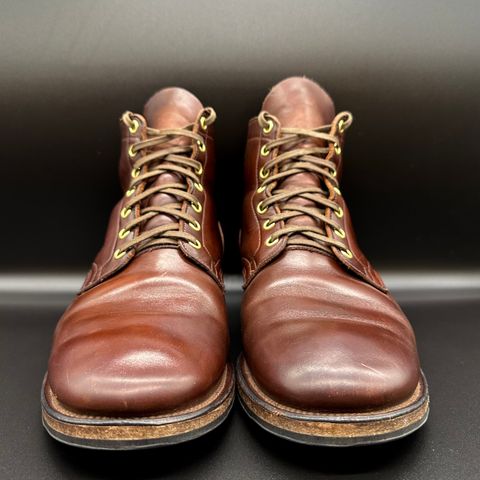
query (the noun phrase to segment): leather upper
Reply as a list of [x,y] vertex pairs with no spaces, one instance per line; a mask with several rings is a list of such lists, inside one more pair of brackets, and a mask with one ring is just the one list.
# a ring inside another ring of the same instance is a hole
[[[216,216],[212,195],[215,167],[214,126],[210,125],[205,131],[201,129],[198,122],[202,107],[201,103],[191,94],[185,95],[183,89],[164,89],[151,98],[145,107],[150,117],[149,125],[157,128],[177,126],[183,126],[188,123],[195,122],[194,131],[202,135],[206,146],[205,152],[201,152],[195,144],[193,155],[203,164],[202,183],[204,187],[202,192],[195,191],[193,185],[189,185],[189,192],[194,192],[202,205],[202,212],[196,212],[187,202],[184,207],[203,227],[200,231],[194,231],[186,222],[181,222],[184,230],[188,229],[203,245],[203,249],[196,249],[184,241],[180,245],[183,254],[202,267],[222,286],[223,282],[221,259],[223,251],[221,232]],[[84,291],[98,284],[128,264],[133,258],[133,252],[129,253],[119,260],[113,257],[115,251],[128,241],[130,237],[119,239],[118,232],[130,221],[121,217],[120,212],[129,198],[124,195],[112,212],[103,246],[96,257],[82,287]],[[133,160],[128,154],[129,149],[135,142],[146,138],[147,120],[141,115],[134,115],[140,126],[135,133],[131,133],[127,125],[120,119],[121,147],[119,166],[120,182],[124,193],[129,189]],[[156,203],[168,202],[166,195],[157,195]],[[163,175],[160,181],[172,182],[171,176]],[[181,109],[183,103],[184,115]]]
[[[277,224],[266,230],[263,222],[280,207],[272,206],[262,215],[255,206],[269,193],[257,190],[260,184],[259,172],[269,157],[260,155],[260,149],[270,138],[277,138],[282,127],[316,128],[330,123],[334,115],[333,102],[317,84],[304,78],[291,78],[276,84],[262,106],[276,121],[271,132],[265,134],[256,117],[250,121],[245,162],[245,193],[241,245],[246,290],[242,306],[242,319],[244,354],[249,368],[261,388],[268,394],[284,404],[307,409],[353,411],[370,409],[400,403],[413,393],[421,375],[414,336],[411,326],[398,305],[389,294],[381,278],[362,253],[356,241],[347,206],[341,194],[329,190],[329,194],[343,210],[342,218],[333,217],[331,209],[326,208],[326,216],[333,219],[346,234],[343,240],[353,255],[349,259],[333,246],[329,252],[313,248],[302,248],[289,245],[284,237],[270,247],[266,243],[267,238],[284,225]],[[314,173],[303,172],[294,176],[284,188],[319,183]],[[337,165],[337,176],[341,177],[342,157],[331,148],[327,157]],[[332,126],[331,133],[337,134],[343,146],[344,136]],[[333,229],[327,225],[325,229],[330,238],[333,234]],[[296,217],[297,224],[306,221],[302,217]],[[277,151],[270,151],[270,155],[278,155]]]
[[[180,408],[201,401],[216,385],[225,369],[228,345],[228,329],[220,263],[222,242],[211,195],[214,169],[213,131],[210,126],[204,134],[206,149],[205,153],[194,151],[203,164],[202,182],[204,190],[196,193],[203,207],[201,213],[191,212],[202,226],[199,232],[192,230],[202,244],[202,249],[193,248],[186,242],[180,242],[177,247],[168,246],[148,248],[136,253],[132,250],[119,260],[114,257],[114,252],[122,246],[118,234],[124,221],[120,215],[126,196],[115,206],[108,226],[104,245],[98,255],[80,293],[61,318],[56,328],[48,370],[48,383],[58,400],[72,409],[106,415],[139,415]],[[141,127],[133,135],[122,121],[122,153],[120,161],[120,175],[122,187],[126,193],[130,183],[131,165],[127,150],[132,143],[145,135],[146,124],[156,129],[182,127],[195,121],[195,131],[201,132],[199,117],[202,106],[192,94],[180,89],[173,88],[160,91],[146,104],[144,116],[136,115]],[[156,205],[172,200],[162,193],[150,200]],[[156,182],[171,182],[172,178],[160,175]],[[186,201],[182,209],[192,208]],[[190,228],[184,221],[181,228]],[[165,219],[155,218],[160,224]]]
[[[278,118],[271,132],[265,133],[259,124],[258,117],[254,117],[249,123],[245,160],[245,192],[243,206],[243,222],[241,240],[241,248],[244,278],[247,285],[261,267],[267,264],[284,250],[286,246],[286,240],[282,239],[271,247],[265,245],[266,239],[282,227],[282,223],[278,222],[272,229],[266,230],[262,228],[262,224],[276,209],[272,206],[263,215],[259,215],[256,208],[259,203],[266,198],[267,192],[258,192],[261,181],[259,174],[260,170],[270,157],[278,153],[272,150],[269,155],[264,156],[260,155],[260,149],[267,141],[278,137],[281,124]],[[331,196],[341,207],[344,213],[342,218],[334,218],[332,209],[327,209],[326,216],[335,219],[339,229],[343,229],[347,233],[344,242],[353,254],[352,258],[348,259],[340,253],[339,249],[333,249],[332,254],[336,256],[338,261],[370,283],[383,291],[388,291],[381,277],[361,251],[356,240],[348,209],[343,197],[332,190]],[[327,158],[337,165],[337,175],[340,180],[343,166],[342,158],[343,154],[337,155],[332,146]],[[312,179],[301,173],[292,186],[308,184]],[[342,147],[344,142],[344,134],[337,132],[332,127],[332,133],[338,134]],[[334,235],[333,231],[328,225],[326,229],[329,237]],[[320,126],[315,124],[310,124],[312,128]]]

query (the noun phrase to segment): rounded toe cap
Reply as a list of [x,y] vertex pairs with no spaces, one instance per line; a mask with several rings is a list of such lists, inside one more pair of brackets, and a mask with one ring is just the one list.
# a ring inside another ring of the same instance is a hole
[[278,336],[276,341],[283,344],[274,358],[265,351],[257,351],[247,358],[248,365],[262,390],[280,403],[288,406],[316,410],[353,412],[384,408],[401,403],[413,394],[418,383],[420,374],[415,347],[402,342],[390,340],[379,327],[354,330],[351,325],[345,328],[332,324],[329,329],[324,323],[323,328],[313,331],[307,331],[302,335],[296,334],[294,343],[291,335],[284,336],[284,342]]
[[48,368],[48,385],[52,392],[63,405],[81,412],[89,412],[106,416],[141,416],[187,408],[204,401],[217,385],[226,367],[228,331],[223,293],[216,283],[204,272],[200,272],[173,249],[156,249],[138,256],[120,273],[76,297],[57,325]]
[[[88,320],[82,321],[84,327],[68,337],[60,335],[50,358],[48,370],[48,384],[57,399],[65,405],[81,411],[95,412],[107,415],[137,415],[148,414],[186,407],[202,400],[215,386],[225,367],[226,348],[219,348],[225,341],[221,331],[207,333],[204,328],[196,328],[202,323],[190,318],[177,318],[175,322],[163,322],[159,319],[149,324],[150,318],[131,321],[131,315],[126,315],[126,319],[117,318],[117,323],[105,322],[103,328],[88,330]],[[97,318],[94,325],[101,325],[102,321]]]
[[201,363],[194,358],[171,349],[163,348],[150,349],[145,347],[136,349],[133,341],[129,351],[102,353],[95,353],[94,348],[89,355],[82,352],[82,348],[77,349],[70,347],[66,352],[60,352],[51,359],[48,374],[48,384],[52,391],[60,402],[77,410],[107,414],[132,414],[139,415],[165,411],[187,406],[199,401],[213,388],[218,377],[219,363],[214,357]]

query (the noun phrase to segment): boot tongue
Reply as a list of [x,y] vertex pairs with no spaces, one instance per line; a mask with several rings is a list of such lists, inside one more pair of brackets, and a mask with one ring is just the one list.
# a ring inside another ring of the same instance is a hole
[[[179,88],[174,87],[161,90],[152,96],[147,102],[144,107],[144,116],[149,127],[160,130],[165,129],[173,129],[182,128],[194,123],[203,106],[199,100],[192,94],[186,90]],[[171,195],[162,193],[157,193],[147,198],[143,207],[150,206],[159,206],[176,202],[177,198]],[[163,173],[157,177],[148,185],[144,188],[150,188],[164,184],[177,183],[182,183],[185,181],[179,175],[171,173]],[[159,214],[146,222],[142,228],[143,232],[165,224],[175,222],[178,220],[166,215]],[[183,145],[191,143],[190,139],[186,137],[174,139],[170,142],[162,144],[158,149],[163,149],[175,145]]]
[[181,88],[172,87],[160,90],[149,99],[144,107],[144,116],[147,121],[148,126],[155,129],[159,129],[182,128],[194,122],[197,116],[203,107],[200,101],[191,93]]
[[332,123],[331,122],[335,115],[335,108],[332,100],[328,94],[315,82],[303,77],[292,77],[286,79],[275,85],[265,99],[263,105],[263,109],[275,116],[279,119],[283,127],[312,129]]
[[[282,127],[293,128],[314,129],[331,123],[335,115],[335,109],[332,99],[318,84],[304,77],[293,77],[282,81],[273,87],[263,103],[263,109],[278,118]],[[277,187],[286,190],[307,186],[322,187],[318,174],[304,172],[290,176]],[[288,220],[286,224],[303,225],[315,225],[318,223],[308,215],[301,215]],[[301,143],[297,144],[294,148],[325,144],[320,140],[308,139]],[[315,206],[314,202],[300,198],[293,198],[288,202],[306,206]]]

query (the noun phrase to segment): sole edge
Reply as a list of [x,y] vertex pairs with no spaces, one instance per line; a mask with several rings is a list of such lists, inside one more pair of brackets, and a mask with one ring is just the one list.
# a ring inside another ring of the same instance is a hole
[[396,440],[409,435],[420,428],[426,423],[429,413],[429,399],[427,385],[422,373],[423,393],[421,400],[412,403],[411,408],[403,408],[398,411],[390,410],[382,417],[381,411],[355,415],[349,414],[344,415],[327,413],[315,415],[314,412],[307,412],[303,419],[301,414],[292,415],[285,406],[283,412],[280,405],[272,400],[270,405],[265,400],[269,398],[264,394],[262,401],[256,401],[256,395],[242,374],[241,357],[237,364],[237,381],[240,403],[248,416],[266,431],[284,439],[303,444],[332,447],[345,447],[378,444]]
[[235,382],[231,367],[227,365],[225,375],[225,383],[220,393],[207,405],[196,411],[191,409],[187,414],[163,415],[159,417],[150,416],[146,417],[124,418],[95,417],[91,418],[76,417],[74,413],[70,416],[54,409],[47,401],[45,392],[46,382],[42,387],[42,424],[51,437],[62,443],[83,448],[105,450],[128,450],[152,448],[177,444],[192,440],[208,433],[223,423],[228,416],[233,404],[235,396]]

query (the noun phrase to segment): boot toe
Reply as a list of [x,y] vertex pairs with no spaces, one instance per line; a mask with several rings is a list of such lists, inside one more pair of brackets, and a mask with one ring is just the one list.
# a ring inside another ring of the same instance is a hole
[[332,411],[357,411],[386,407],[400,403],[411,395],[418,383],[419,373],[416,365],[406,361],[414,352],[410,352],[403,345],[380,338],[382,333],[373,328],[368,331],[356,332],[350,327],[342,328],[337,324],[324,324],[321,332],[316,332],[305,329],[303,335],[295,335],[295,342],[286,342],[281,354],[273,358],[259,352],[255,357],[267,359],[263,363],[255,362],[254,375],[263,390],[281,403],[305,409]]
[[[72,342],[67,348],[59,350],[50,363],[48,379],[49,386],[61,402],[78,410],[108,414],[139,414],[159,412],[185,406],[196,401],[210,389],[215,379],[215,359],[205,359],[205,363],[196,361],[199,355],[206,356],[206,351],[190,356],[177,347],[171,346],[171,342],[163,342],[156,340],[150,335],[130,335],[127,340],[109,338],[110,346],[106,351],[101,339],[89,339],[90,346],[86,348],[85,339]],[[211,361],[211,369],[205,366]]]

